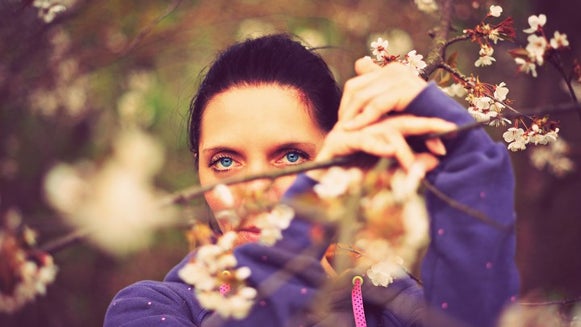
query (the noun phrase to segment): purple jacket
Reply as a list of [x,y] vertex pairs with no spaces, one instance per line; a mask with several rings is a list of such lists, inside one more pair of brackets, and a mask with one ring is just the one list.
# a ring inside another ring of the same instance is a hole
[[[363,282],[363,291],[367,326],[494,326],[504,306],[515,299],[518,292],[518,274],[514,260],[515,248],[513,195],[514,183],[510,161],[504,145],[494,143],[483,129],[477,129],[462,133],[459,137],[444,141],[448,152],[436,169],[428,174],[427,179],[441,192],[493,220],[494,224],[487,223],[451,206],[429,191],[425,194],[430,215],[430,244],[421,267],[421,286],[413,278],[402,278],[387,287],[375,287],[369,282]],[[329,228],[324,242],[314,243],[309,237],[313,224],[297,216],[283,234],[283,239],[271,247],[253,243],[238,247],[235,252],[239,265],[250,267],[252,272],[249,283],[268,296],[258,299],[248,317],[243,320],[224,320],[216,314],[200,307],[189,285],[183,283],[176,273],[188,260],[189,256],[168,273],[164,281],[141,281],[127,287],[119,292],[112,301],[105,316],[105,326],[354,326],[354,319],[351,310],[351,277],[339,282],[323,296],[333,299],[326,316],[313,315],[309,310],[322,292],[320,288],[328,279],[319,263],[333,235]],[[434,84],[430,84],[409,106],[406,112],[420,116],[439,117],[460,125],[472,122],[472,118],[458,103],[441,92]],[[296,196],[312,190],[316,182],[301,174],[285,195],[283,201],[291,202]],[[292,266],[300,266],[294,272]]]

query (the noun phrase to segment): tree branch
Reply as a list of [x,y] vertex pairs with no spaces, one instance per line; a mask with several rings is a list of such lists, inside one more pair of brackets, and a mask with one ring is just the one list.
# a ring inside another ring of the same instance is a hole
[[443,55],[444,53],[452,18],[452,5],[454,0],[440,0],[441,14],[440,25],[435,30],[432,49],[427,56],[426,64],[427,64],[423,74],[422,74],[425,79],[433,73],[443,61]]

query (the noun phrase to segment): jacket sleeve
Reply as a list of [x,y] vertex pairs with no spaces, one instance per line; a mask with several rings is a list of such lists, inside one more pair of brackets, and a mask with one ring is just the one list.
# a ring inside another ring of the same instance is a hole
[[205,313],[199,305],[193,299],[192,288],[185,284],[176,282],[140,281],[123,289],[114,297],[107,310],[104,321],[104,327],[149,327],[165,325],[175,327],[187,327],[198,326],[195,322],[200,321]]
[[[428,190],[425,195],[430,217],[430,244],[422,265],[422,277],[426,299],[433,314],[446,313],[460,322],[475,326],[494,326],[504,306],[515,299],[518,291],[518,274],[514,260],[515,248],[514,178],[506,147],[493,141],[481,127],[461,133],[453,138],[444,140],[447,151],[436,170],[427,174],[428,181],[447,197],[479,214],[475,215],[450,203]],[[407,112],[418,116],[437,117],[462,125],[473,122],[472,117],[455,101],[443,93],[432,82],[409,106]]]

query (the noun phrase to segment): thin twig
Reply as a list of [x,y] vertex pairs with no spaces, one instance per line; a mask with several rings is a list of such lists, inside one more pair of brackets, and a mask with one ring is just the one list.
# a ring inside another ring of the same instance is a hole
[[466,34],[462,34],[446,41],[443,47],[442,52],[442,58],[443,62],[446,62],[446,58],[447,56],[446,52],[449,46],[453,45],[455,43],[466,40],[470,38],[470,36]]
[[134,37],[130,44],[119,53],[119,57],[123,57],[135,48],[154,28],[157,25],[177,9],[177,7],[181,4],[182,0],[174,0],[168,7],[163,14],[162,14],[140,31],[138,35]]
[[518,302],[519,305],[528,306],[538,306],[559,305],[565,305],[574,303],[579,302],[581,302],[581,296],[560,300],[549,301],[537,302]]
[[[553,56],[550,56],[548,61],[551,63],[560,74],[564,80],[566,84],[573,103],[578,103],[578,100],[576,96],[575,92],[571,83],[571,76],[567,76],[569,75],[564,71],[563,65],[562,67],[562,62],[559,57],[555,59],[555,55],[551,55]],[[579,116],[580,120],[581,118],[581,107],[577,112]]]
[[468,206],[461,203],[450,197],[438,189],[432,184],[428,180],[423,180],[422,184],[426,189],[445,202],[451,207],[461,211],[467,214],[488,224],[497,229],[507,231],[512,229],[512,225],[504,225],[497,222],[489,217],[485,214]]
[[89,235],[92,232],[88,229],[80,229],[71,232],[68,234],[55,240],[49,242],[41,247],[40,250],[53,254],[63,249],[80,241]]
[[336,166],[344,165],[352,161],[352,157],[339,157],[327,161],[319,162],[309,162],[295,167],[291,167],[284,169],[273,170],[261,173],[225,179],[218,183],[202,186],[194,186],[170,195],[160,201],[161,206],[182,203],[202,195],[206,192],[211,190],[221,184],[228,185],[242,183],[259,179],[275,179],[279,177],[296,174],[312,170],[321,169]]

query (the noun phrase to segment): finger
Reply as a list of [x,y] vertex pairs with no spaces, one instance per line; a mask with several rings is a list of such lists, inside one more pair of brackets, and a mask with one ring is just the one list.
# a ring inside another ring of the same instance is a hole
[[439,118],[431,117],[421,117],[409,115],[400,115],[387,118],[378,125],[376,126],[381,126],[387,130],[385,131],[395,130],[406,136],[409,135],[421,135],[431,133],[443,133],[448,132],[457,128],[455,124]]
[[427,148],[433,153],[437,155],[444,156],[447,152],[445,147],[443,143],[440,138],[434,138],[432,139],[427,139],[425,143]]
[[357,152],[361,151],[366,153],[380,157],[389,157],[394,156],[396,150],[396,146],[388,141],[387,142],[385,138],[378,135],[371,137],[367,132],[363,132],[359,133],[354,133],[354,137],[349,138],[351,143],[349,145],[353,152]]
[[394,156],[402,167],[407,171],[410,169],[415,159],[415,155],[411,148],[406,141],[403,136],[404,135],[394,132],[386,135],[389,140],[389,144],[394,147]]
[[349,79],[345,84],[343,94],[339,108],[339,121],[346,121],[351,119],[360,113],[361,109],[374,97],[386,92],[389,88],[388,82],[382,82],[378,76],[379,72],[373,72],[362,75]]
[[384,92],[372,98],[360,111],[357,115],[350,119],[342,122],[343,127],[348,130],[355,130],[361,128],[377,121],[385,114],[386,114],[393,110],[397,110],[399,106],[398,105],[399,98],[394,92]]
[[421,164],[424,169],[427,172],[432,170],[438,166],[439,162],[439,161],[436,157],[431,154],[427,153],[419,153],[421,154],[417,154],[415,158],[415,162]]
[[361,75],[381,69],[381,66],[377,65],[368,55],[357,60],[356,61],[354,65],[356,74]]
[[[387,113],[393,110],[403,111],[413,99],[427,86],[427,82],[415,75],[411,73],[409,67],[396,63],[392,63],[382,68],[365,60],[361,60],[360,69],[366,73],[358,76],[347,81],[344,88],[344,93],[339,110],[339,120],[344,123],[353,119],[358,115],[368,110],[372,110],[371,114],[365,116],[366,118],[353,123],[349,123],[349,128],[360,128],[362,124],[373,122],[378,116],[377,112]],[[359,127],[351,127],[350,124]]]

